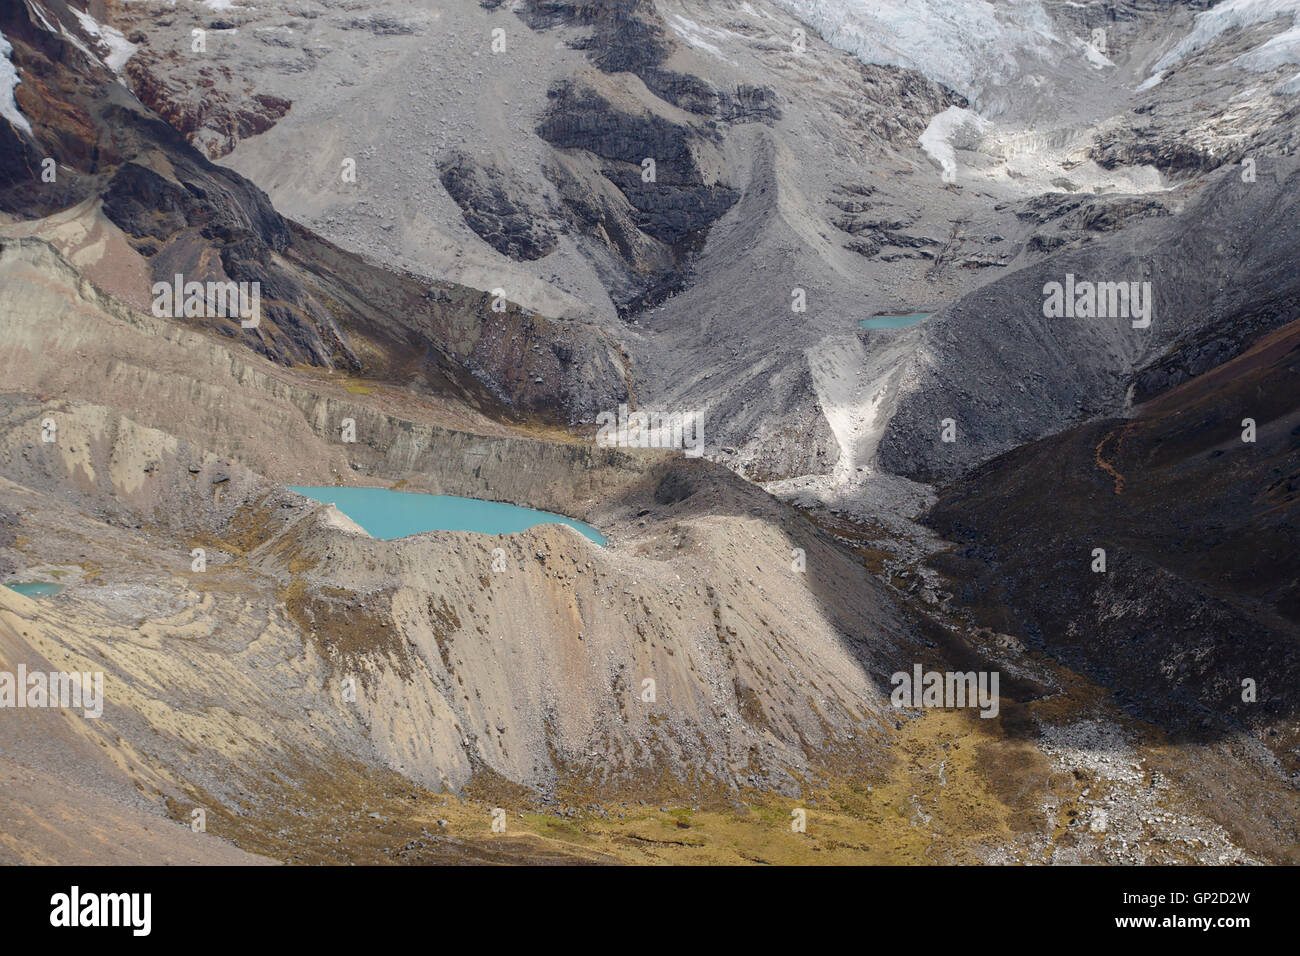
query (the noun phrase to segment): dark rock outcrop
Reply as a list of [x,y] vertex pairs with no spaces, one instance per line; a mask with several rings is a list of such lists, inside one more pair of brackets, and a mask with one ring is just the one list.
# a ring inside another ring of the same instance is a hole
[[440,182],[461,209],[467,224],[484,240],[500,253],[518,261],[536,260],[548,254],[556,247],[557,237],[545,215],[537,216],[525,200],[518,197],[519,187],[499,168],[479,164],[466,154],[457,152],[449,155],[440,165]]
[[[591,87],[567,82],[550,91],[551,107],[538,128],[538,134],[558,149],[584,151],[603,161],[594,170],[569,168],[552,177],[569,206],[570,218],[578,232],[596,236],[627,265],[632,282],[613,283],[611,296],[622,315],[629,315],[680,289],[688,277],[689,261],[710,226],[734,204],[739,194],[724,185],[705,182],[693,149],[701,133],[655,114],[634,115],[619,108]],[[595,175],[617,188],[622,200],[615,199],[604,190],[605,200],[594,203],[586,197],[592,190],[581,181]],[[636,232],[649,239],[637,241]]]

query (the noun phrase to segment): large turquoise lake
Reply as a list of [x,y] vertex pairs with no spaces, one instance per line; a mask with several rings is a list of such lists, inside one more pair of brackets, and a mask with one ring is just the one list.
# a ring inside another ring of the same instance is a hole
[[332,504],[376,538],[389,540],[434,530],[468,531],[496,535],[514,533],[543,524],[560,523],[575,529],[597,544],[604,545],[608,539],[593,527],[571,518],[508,504],[454,496],[412,493],[373,488],[289,486],[292,490],[316,501]]
[[915,312],[906,314],[890,315],[880,315],[857,322],[860,327],[871,329],[887,329],[907,327],[918,323],[931,316],[933,312]]

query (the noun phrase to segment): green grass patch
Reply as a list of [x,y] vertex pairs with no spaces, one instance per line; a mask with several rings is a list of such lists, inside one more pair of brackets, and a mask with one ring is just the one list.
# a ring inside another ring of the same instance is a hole
[[525,824],[539,835],[574,843],[585,844],[590,844],[593,840],[573,822],[560,817],[541,814],[526,814],[524,818]]

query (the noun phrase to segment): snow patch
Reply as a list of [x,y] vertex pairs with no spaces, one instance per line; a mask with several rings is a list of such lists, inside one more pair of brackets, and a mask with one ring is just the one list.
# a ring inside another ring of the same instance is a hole
[[1093,66],[1099,69],[1110,67],[1115,67],[1114,63],[1092,44],[1076,38],[1074,41],[1074,45]]
[[78,19],[85,33],[96,40],[102,51],[105,47],[108,52],[102,52],[100,58],[104,65],[120,76],[125,65],[137,48],[135,44],[129,42],[120,31],[110,26],[100,24],[90,15],[70,6],[70,10]]
[[1166,190],[1163,178],[1153,166],[1138,166],[1103,169],[1090,156],[1093,128],[1086,124],[1014,131],[1001,128],[970,110],[952,107],[933,117],[919,140],[921,147],[942,170],[944,182],[957,182],[957,151],[966,151],[960,171],[963,178],[995,182],[1026,195],[1062,190],[1083,192],[1139,194]]
[[921,147],[941,166],[946,181],[954,181],[957,172],[956,149],[975,149],[982,138],[993,126],[989,121],[967,109],[953,106],[933,117],[919,140]]
[[1138,92],[1143,92],[1155,87],[1163,80],[1164,76],[1163,72],[1159,72],[1154,74],[1136,88]]
[[728,62],[734,62],[727,58],[719,47],[709,40],[724,40],[735,35],[725,31],[702,26],[694,21],[678,14],[672,14],[669,21],[670,25],[675,32],[690,45],[706,51],[718,58]]
[[14,90],[21,81],[17,71],[11,60],[12,46],[0,32],[0,115],[15,127],[24,131],[29,135],[34,135],[29,122],[19,111],[14,95]]
[[868,63],[913,69],[963,94],[977,106],[983,92],[1028,78],[1043,63],[1061,63],[1067,54],[1087,47],[1082,56],[1098,67],[1110,62],[1076,37],[1067,41],[1058,37],[1040,0],[1005,0],[994,4],[985,0],[776,0],[777,4],[818,31],[833,46],[852,53]]
[[[1207,47],[1226,32],[1248,28],[1280,18],[1290,17],[1291,27],[1233,60],[1233,65],[1252,72],[1266,73],[1290,66],[1300,66],[1300,0],[1227,0],[1217,6],[1196,15],[1192,31],[1177,44],[1153,66],[1154,74],[1140,86],[1139,90],[1149,89],[1160,82],[1164,72],[1184,58]],[[1278,93],[1300,93],[1300,73],[1275,88]]]

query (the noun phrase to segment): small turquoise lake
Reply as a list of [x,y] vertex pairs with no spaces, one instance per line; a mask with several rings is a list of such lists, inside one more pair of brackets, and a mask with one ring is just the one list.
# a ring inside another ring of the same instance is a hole
[[289,486],[291,490],[319,502],[332,504],[375,538],[389,540],[435,530],[467,531],[495,535],[516,533],[542,524],[560,523],[575,529],[597,544],[604,545],[608,539],[590,525],[567,517],[513,505],[456,496],[423,494],[372,488]]
[[33,582],[29,583],[13,583],[4,586],[28,597],[39,597],[57,594],[63,589],[63,585],[41,582]]
[[931,316],[933,312],[915,312],[906,314],[890,315],[878,315],[869,319],[861,320],[857,323],[860,327],[871,329],[888,329],[908,327],[916,324]]

